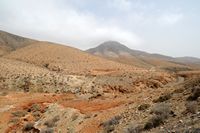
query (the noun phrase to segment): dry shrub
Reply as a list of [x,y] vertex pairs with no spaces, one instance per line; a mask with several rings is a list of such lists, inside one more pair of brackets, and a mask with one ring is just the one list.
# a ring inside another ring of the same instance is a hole
[[195,114],[197,111],[197,105],[198,105],[196,101],[191,101],[193,102],[189,102],[185,104],[186,109],[186,113],[187,112]]
[[143,131],[144,126],[142,125],[135,124],[131,124],[125,129],[125,133],[139,133]]
[[42,133],[54,133],[54,132],[53,128],[46,128],[44,129],[43,129],[39,132]]
[[59,116],[55,116],[54,118],[48,120],[43,124],[46,125],[48,127],[54,127],[56,123],[56,122],[60,120],[60,117]]
[[200,86],[197,86],[192,89],[192,94],[186,99],[189,101],[193,101],[197,100],[200,96]]
[[171,94],[166,94],[161,96],[157,99],[153,100],[153,102],[157,103],[166,101],[170,99],[171,98]]
[[31,111],[36,112],[36,111],[40,111],[41,110],[41,106],[38,104],[33,104],[31,107]]
[[144,129],[147,130],[158,127],[159,126],[162,124],[163,124],[164,120],[165,120],[163,116],[161,115],[155,115],[151,117],[145,124]]
[[23,128],[24,131],[29,131],[33,129],[34,127],[34,123],[31,123],[29,122],[25,124]]
[[165,103],[158,103],[160,104],[156,104],[152,110],[151,113],[153,113],[153,116],[145,123],[144,128],[145,130],[149,130],[149,129],[157,127],[164,123],[164,122],[169,116],[171,112],[169,105]]
[[15,117],[23,117],[28,113],[25,111],[15,111],[17,112],[12,112],[12,115]]
[[104,132],[110,132],[114,130],[114,125],[120,124],[119,123],[120,118],[121,120],[121,116],[116,116],[107,121],[100,124],[100,126],[103,126],[104,128]]
[[138,108],[139,111],[144,111],[150,107],[150,105],[148,104],[141,104]]
[[159,103],[155,105],[151,111],[151,113],[155,114],[156,115],[161,115],[165,117],[168,117],[171,111],[170,110],[170,106],[168,104],[164,103]]

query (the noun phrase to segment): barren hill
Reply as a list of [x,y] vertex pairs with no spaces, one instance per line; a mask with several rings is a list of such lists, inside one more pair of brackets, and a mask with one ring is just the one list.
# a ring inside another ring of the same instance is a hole
[[180,69],[186,68],[190,65],[196,63],[194,62],[200,61],[199,59],[197,59],[192,62],[186,61],[184,57],[184,59],[180,58],[174,58],[172,57],[159,54],[153,54],[142,51],[137,50],[133,50],[122,44],[118,42],[114,41],[107,41],[109,42],[105,42],[94,48],[92,48],[85,51],[87,52],[96,55],[97,55],[113,60],[123,63],[134,65],[139,67],[150,68],[155,67],[167,69],[165,68],[182,68]]
[[47,68],[52,71],[74,74],[74,73],[79,74],[104,73],[108,73],[121,69],[131,69],[135,70],[137,68],[130,66],[111,61],[98,57],[89,54],[77,49],[70,47],[62,45],[55,44],[47,42],[38,42],[32,44],[28,46],[15,51],[4,57],[7,58],[18,60],[36,65]]
[[34,40],[23,37],[8,33],[0,30],[0,56],[4,54],[9,53],[11,51],[27,46],[34,42],[37,42]]

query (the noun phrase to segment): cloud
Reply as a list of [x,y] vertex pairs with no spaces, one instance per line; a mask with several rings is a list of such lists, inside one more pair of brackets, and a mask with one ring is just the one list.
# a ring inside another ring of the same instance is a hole
[[127,11],[131,9],[132,3],[130,0],[110,0],[109,2],[108,0],[108,4],[107,2],[108,6],[116,8],[123,11]]
[[178,14],[174,13],[175,14],[171,13],[168,13],[170,14],[164,14],[158,18],[158,23],[160,23],[162,25],[173,25],[177,23],[183,18],[183,14],[179,13]]
[[55,0],[57,1],[49,0],[41,0],[43,1],[35,0],[2,0],[0,3],[1,7],[0,8],[0,21],[1,27],[5,30],[16,33],[26,36],[31,37],[42,40],[47,40],[66,44],[67,43],[79,48],[87,48],[95,44],[101,43],[101,42],[109,40],[115,40],[130,45],[139,45],[142,41],[135,33],[124,29],[118,25],[98,17],[91,13],[77,10],[73,5],[65,1],[61,0]]

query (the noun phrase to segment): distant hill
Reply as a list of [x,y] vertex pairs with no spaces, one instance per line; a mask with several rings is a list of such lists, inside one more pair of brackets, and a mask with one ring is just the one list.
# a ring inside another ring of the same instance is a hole
[[[42,69],[37,69],[43,71],[43,67],[51,71],[63,73],[68,74],[76,74],[80,75],[84,74],[105,74],[110,73],[121,70],[144,70],[133,66],[128,65],[105,59],[100,57],[94,56],[78,49],[64,45],[57,44],[49,42],[39,41],[23,37],[2,31],[0,31],[0,59],[2,59],[2,62],[0,62],[0,65],[5,66],[3,62],[4,61],[11,63],[12,69],[17,71],[15,72],[21,71],[21,67],[18,62],[24,63],[24,65],[29,64],[38,68],[42,68]],[[26,66],[22,67],[26,68]],[[17,64],[15,65],[12,64]]]
[[5,58],[12,59],[25,62],[28,63],[34,64],[38,66],[47,68],[52,71],[62,72],[64,73],[71,74],[75,74],[73,73],[79,74],[100,73],[104,73],[121,69],[134,69],[135,67],[108,60],[103,58],[97,57],[87,53],[75,48],[67,46],[57,44],[48,42],[37,42],[30,45],[12,52],[6,56],[2,56]]
[[200,59],[195,57],[178,57],[177,56],[176,61],[183,63],[187,63],[200,65]]
[[23,37],[8,33],[0,30],[0,56],[4,54],[11,52],[9,51],[13,51],[15,50],[29,45],[34,42],[37,42],[34,40]]
[[122,44],[118,42],[114,41],[107,41],[94,48],[92,48],[85,51],[87,52],[96,55],[100,56],[113,60],[123,63],[134,65],[139,67],[143,67],[147,68],[156,67],[162,68],[171,67],[186,67],[199,64],[200,66],[200,59],[191,57],[187,57],[175,58],[172,57],[159,54],[153,54],[142,51],[137,50],[133,50]]

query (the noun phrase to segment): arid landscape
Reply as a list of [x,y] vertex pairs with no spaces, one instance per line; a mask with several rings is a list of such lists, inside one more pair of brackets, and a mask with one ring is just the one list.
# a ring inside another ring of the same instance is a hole
[[191,57],[175,58],[167,56],[147,53],[142,51],[132,50],[124,45],[114,41],[109,41],[99,45],[98,47],[84,51],[64,45],[30,39],[0,31],[0,128],[0,132],[11,133],[138,133],[142,132],[147,133],[200,133],[200,59]]

